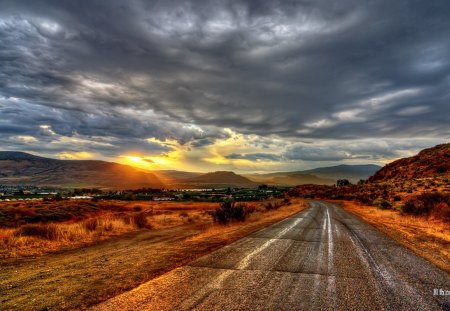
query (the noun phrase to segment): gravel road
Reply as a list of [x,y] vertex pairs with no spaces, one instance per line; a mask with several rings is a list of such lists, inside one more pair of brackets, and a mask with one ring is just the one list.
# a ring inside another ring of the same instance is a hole
[[332,204],[319,201],[310,201],[311,207],[295,215],[226,246],[185,266],[178,268],[136,288],[93,307],[96,310],[309,310],[450,310],[450,296],[433,294],[435,289],[450,292],[450,276],[400,245],[357,217]]

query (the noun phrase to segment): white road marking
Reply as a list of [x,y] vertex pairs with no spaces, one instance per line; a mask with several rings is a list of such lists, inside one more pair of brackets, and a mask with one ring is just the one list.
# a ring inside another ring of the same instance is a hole
[[248,254],[245,258],[240,261],[237,267],[237,269],[242,269],[240,270],[247,268],[253,258],[272,244],[278,239],[280,238],[296,226],[302,221],[303,221],[303,218],[297,218],[290,226],[285,228],[277,234],[274,238],[270,239],[258,248],[256,249],[252,252]]
[[[236,270],[225,270],[218,275],[216,279],[208,284],[200,290],[194,295],[183,301],[177,308],[181,310],[190,310],[194,306],[206,296],[210,294],[214,290],[218,290],[223,288],[223,284]],[[274,238],[270,239],[261,246],[249,254],[243,259],[238,263],[237,269],[243,269],[247,268],[253,258],[258,254],[268,247],[278,239],[280,238],[302,221],[305,219],[303,218],[297,218],[290,226],[285,228],[278,233]]]

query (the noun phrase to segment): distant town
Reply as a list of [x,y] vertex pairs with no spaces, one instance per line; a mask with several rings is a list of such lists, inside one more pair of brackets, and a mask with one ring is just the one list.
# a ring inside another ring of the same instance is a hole
[[137,200],[162,201],[191,201],[214,202],[219,202],[231,199],[238,201],[256,201],[279,197],[292,187],[280,187],[261,185],[254,189],[246,188],[225,188],[173,189],[161,189],[145,188],[129,190],[103,190],[95,188],[80,188],[72,189],[45,187],[39,187],[31,185],[0,185],[0,201],[22,201],[45,200],[120,200],[132,201]]

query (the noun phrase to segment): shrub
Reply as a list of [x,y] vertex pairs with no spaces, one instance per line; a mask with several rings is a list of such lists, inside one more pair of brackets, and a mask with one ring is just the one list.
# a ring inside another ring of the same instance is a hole
[[441,218],[445,220],[450,221],[450,206],[448,203],[444,202],[439,202],[441,203],[436,204],[434,208],[433,213],[437,218]]
[[441,164],[443,165],[439,165],[436,169],[436,172],[439,173],[447,173],[445,172],[449,171],[449,165],[447,164]]
[[387,200],[380,198],[376,198],[372,203],[372,205],[376,206],[381,209],[390,209],[392,206],[391,202],[390,202]]
[[244,221],[247,219],[251,212],[254,212],[254,208],[249,208],[243,204],[237,204],[232,201],[225,201],[215,210],[211,214],[215,222],[221,224],[226,224],[232,221]]
[[444,193],[438,192],[428,192],[417,196],[407,201],[402,207],[402,212],[409,214],[418,215],[430,215],[432,212],[440,217],[443,217],[440,215],[445,215],[448,207],[450,204],[450,195]]
[[417,215],[425,215],[430,213],[431,209],[430,209],[423,204],[424,203],[415,199],[409,199],[409,200],[405,202],[401,208],[402,213]]
[[109,219],[107,219],[103,221],[103,229],[106,231],[112,231],[114,229],[114,225],[112,221]]
[[263,205],[266,210],[275,210],[281,207],[283,204],[281,200],[274,200],[264,203]]
[[124,224],[128,225],[131,224],[133,219],[131,218],[133,217],[126,216],[122,218]]
[[95,231],[97,228],[99,224],[99,222],[97,218],[92,218],[83,222],[83,224],[84,228],[88,231]]
[[151,228],[151,226],[148,221],[147,216],[145,212],[141,212],[136,214],[133,216],[133,222],[137,228]]
[[339,187],[348,186],[352,184],[348,181],[350,180],[344,179],[338,179],[336,183],[337,186]]
[[44,238],[50,240],[57,240],[59,236],[59,232],[58,228],[56,224],[28,224],[21,227],[15,231],[14,236],[30,236]]

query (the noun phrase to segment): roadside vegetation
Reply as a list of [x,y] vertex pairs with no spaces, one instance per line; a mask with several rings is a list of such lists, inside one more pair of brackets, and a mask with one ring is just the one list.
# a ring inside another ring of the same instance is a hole
[[[395,240],[450,274],[450,227],[448,222],[442,221],[440,217],[423,214],[422,215],[401,213],[392,209],[381,209],[375,206],[369,206],[353,201],[333,201],[340,204],[346,210],[359,216]],[[413,200],[414,204],[423,204]]]
[[426,178],[403,181],[395,181],[371,183],[367,183],[362,181],[356,185],[336,186],[314,185],[306,185],[298,186],[289,191],[289,194],[296,197],[354,201],[369,206],[396,211],[403,215],[425,216],[446,222],[450,222],[450,179],[445,176],[437,178]]
[[[9,241],[8,249],[1,245],[2,256],[8,258],[0,258],[2,273],[0,288],[2,295],[2,307],[6,309],[35,310],[83,310],[94,304],[129,290],[164,273],[220,248],[267,226],[299,212],[309,206],[304,200],[294,198],[289,200],[286,204],[278,206],[285,199],[272,199],[267,201],[237,202],[226,207],[244,204],[247,210],[252,210],[243,221],[239,219],[233,219],[224,224],[214,222],[213,213],[222,207],[219,203],[197,202],[93,202],[100,204],[117,204],[120,210],[112,212],[85,214],[83,220],[24,224],[16,228],[1,228],[3,241]],[[266,209],[269,205],[278,207],[274,209]],[[21,244],[14,244],[17,239],[21,239]]]
[[211,203],[179,202],[135,202],[113,201],[85,201],[63,200],[61,201],[9,203],[0,204],[0,258],[35,255],[67,248],[81,247],[128,233],[143,230],[169,228],[195,222],[208,222],[210,218],[208,212],[214,209],[217,204]]
[[143,230],[157,230],[181,226],[219,226],[245,222],[266,217],[268,213],[290,204],[289,199],[271,199],[262,201],[242,202],[226,201],[221,203],[201,202],[165,202],[141,201],[87,200],[66,200],[15,202],[6,202],[0,203],[0,258],[16,257],[41,254],[71,248],[81,247],[130,233],[136,233]]

